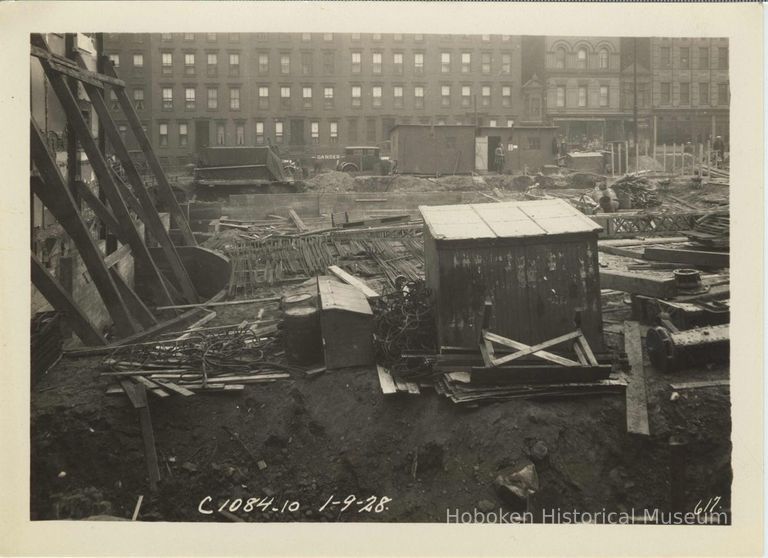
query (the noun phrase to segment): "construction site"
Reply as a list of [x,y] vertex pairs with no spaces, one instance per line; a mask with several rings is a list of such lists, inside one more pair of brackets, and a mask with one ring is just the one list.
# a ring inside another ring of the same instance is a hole
[[[614,138],[604,122],[600,138],[554,119],[491,121],[454,123],[396,122],[381,143],[339,145],[336,158],[298,155],[276,140],[232,145],[190,141],[190,164],[177,166],[163,159],[164,123],[147,125],[128,86],[137,78],[107,55],[101,33],[31,35],[30,199],[31,221],[31,519],[199,522],[442,522],[465,513],[514,513],[525,523],[563,522],[551,510],[573,510],[597,523],[609,513],[623,514],[634,523],[674,524],[674,514],[694,512],[697,524],[731,524],[729,153],[719,114],[667,134],[654,115],[646,128],[637,122]],[[603,50],[587,55],[602,68]],[[564,60],[581,61],[580,46]]]

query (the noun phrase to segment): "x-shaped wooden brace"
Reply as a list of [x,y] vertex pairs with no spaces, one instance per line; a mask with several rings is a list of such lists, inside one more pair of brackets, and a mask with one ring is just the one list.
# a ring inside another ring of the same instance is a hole
[[[486,366],[500,366],[526,356],[534,356],[553,363],[568,367],[591,366],[598,366],[597,361],[586,339],[580,329],[564,335],[533,345],[529,345],[500,336],[483,329],[482,332],[480,349]],[[555,346],[570,340],[574,340],[573,346],[579,362],[543,350]],[[492,343],[515,349],[516,352],[496,358]]]

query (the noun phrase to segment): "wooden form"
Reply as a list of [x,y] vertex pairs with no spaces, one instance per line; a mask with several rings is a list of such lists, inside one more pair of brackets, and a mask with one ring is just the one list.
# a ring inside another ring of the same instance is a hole
[[[144,266],[156,282],[158,292],[163,300],[172,301],[171,295],[165,288],[160,272],[150,254],[133,221],[113,179],[112,173],[81,111],[77,100],[65,82],[62,74],[57,71],[47,59],[40,59],[40,63],[50,84],[67,116],[67,120],[88,157],[89,162],[98,180],[100,189],[105,195],[119,228],[113,231],[126,243],[131,246],[134,257]],[[84,83],[86,90],[91,98],[94,108],[98,107],[98,100],[104,101],[98,93],[93,94],[94,86]],[[106,130],[110,123],[115,126],[108,113],[104,114],[97,110],[101,123]]]
[[47,147],[41,131],[32,119],[30,125],[32,159],[41,179],[34,177],[31,181],[32,191],[50,211],[75,244],[114,324],[118,335],[129,335],[139,331],[140,327],[131,316],[127,306],[104,263],[102,255],[91,235],[63,178],[54,160]]
[[[32,160],[39,175],[31,178],[31,190],[51,212],[72,240],[84,263],[115,326],[115,333],[120,337],[131,337],[146,328],[154,328],[159,322],[136,293],[112,267],[128,251],[147,273],[157,301],[168,306],[183,302],[198,302],[198,294],[155,208],[104,101],[103,90],[109,86],[115,91],[134,134],[145,141],[142,146],[156,176],[159,194],[171,211],[185,240],[194,242],[185,220],[159,165],[152,165],[151,147],[133,107],[125,94],[125,83],[114,74],[110,76],[89,71],[79,53],[73,60],[53,54],[41,35],[33,33],[31,52],[39,61],[47,80],[61,105],[76,140],[83,148],[104,195],[105,203],[71,173],[69,187],[60,172],[40,129],[34,121],[30,121]],[[78,334],[85,343],[104,344],[104,339],[93,333],[71,297],[63,297],[60,286],[33,262],[35,275],[56,309],[66,313],[77,324]],[[130,187],[126,185],[107,161],[102,138],[95,139],[82,113],[72,85],[80,81],[99,119],[101,127],[126,172]],[[84,200],[110,232],[124,244],[119,258],[105,258],[91,236],[80,213],[79,199]],[[160,245],[176,284],[165,277],[154,259],[130,210],[134,211]]]
[[56,309],[64,314],[70,326],[83,343],[94,345],[106,345],[107,342],[73,300],[70,295],[60,284],[45,268],[33,254],[31,258],[32,268],[32,281],[35,286]]

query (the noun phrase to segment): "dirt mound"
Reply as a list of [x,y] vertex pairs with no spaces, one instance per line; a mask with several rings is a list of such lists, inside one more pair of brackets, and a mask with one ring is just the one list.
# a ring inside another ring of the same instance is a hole
[[653,157],[647,156],[639,156],[637,163],[637,167],[639,171],[663,171],[664,169],[663,165],[657,161]]
[[320,192],[344,192],[353,191],[355,186],[355,178],[346,173],[335,171],[329,171],[317,175],[305,181],[306,190],[309,192],[313,191]]

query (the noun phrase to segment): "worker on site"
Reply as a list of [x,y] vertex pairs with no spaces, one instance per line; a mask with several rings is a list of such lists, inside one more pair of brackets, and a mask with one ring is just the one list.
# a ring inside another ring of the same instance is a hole
[[713,149],[715,157],[715,162],[717,167],[719,167],[720,163],[723,159],[725,150],[725,145],[723,140],[721,136],[716,136],[713,145]]
[[600,206],[601,210],[605,213],[609,213],[616,212],[619,208],[619,203],[618,198],[614,190],[608,187],[606,182],[604,181],[598,184],[593,192],[593,198]]
[[501,174],[503,170],[504,166],[504,151],[500,143],[495,150],[495,167],[498,173]]

